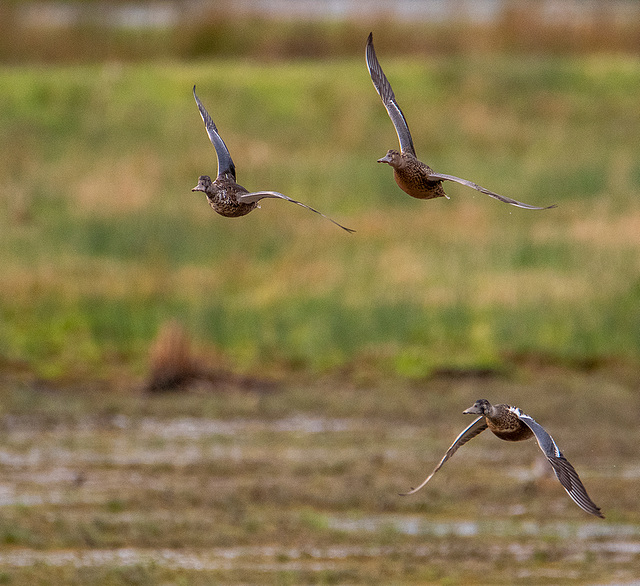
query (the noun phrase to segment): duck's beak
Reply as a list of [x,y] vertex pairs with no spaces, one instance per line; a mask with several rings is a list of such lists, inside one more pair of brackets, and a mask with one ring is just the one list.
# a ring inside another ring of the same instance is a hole
[[384,163],[391,164],[392,159],[390,155],[388,154],[383,157],[377,160],[378,163]]
[[194,192],[199,191],[205,192],[205,189],[202,184],[199,183],[199,184],[190,191]]
[[473,406],[463,411],[463,414],[474,414],[481,415],[482,413],[481,409],[476,405],[474,404]]

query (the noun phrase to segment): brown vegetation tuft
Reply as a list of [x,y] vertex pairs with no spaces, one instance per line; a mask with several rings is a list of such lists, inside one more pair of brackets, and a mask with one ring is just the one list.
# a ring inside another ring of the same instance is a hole
[[151,347],[149,356],[150,370],[147,386],[149,391],[154,392],[176,389],[190,382],[200,374],[200,370],[192,353],[191,344],[183,327],[176,320],[172,320],[162,326]]
[[149,373],[145,388],[148,392],[159,392],[185,390],[196,387],[206,391],[235,390],[269,392],[275,388],[273,381],[259,378],[235,374],[219,368],[210,368],[204,359],[193,351],[191,342],[185,328],[176,320],[171,320],[163,324],[151,346],[149,354]]

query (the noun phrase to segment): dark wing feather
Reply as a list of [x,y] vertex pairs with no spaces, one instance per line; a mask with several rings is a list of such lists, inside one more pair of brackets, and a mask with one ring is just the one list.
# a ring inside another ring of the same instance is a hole
[[450,459],[459,448],[483,431],[488,427],[485,417],[483,416],[478,418],[460,434],[449,448],[440,462],[429,476],[418,486],[405,493],[399,493],[404,496],[414,494],[426,485],[429,481],[448,459]]
[[215,124],[196,94],[195,84],[192,91],[201,116],[204,122],[207,133],[216,151],[218,162],[218,176],[226,174],[231,174],[235,180],[236,176],[235,166],[225,143],[219,134]]
[[375,52],[372,39],[372,33],[370,33],[367,41],[366,50],[366,62],[374,86],[381,98],[384,105],[395,128],[398,137],[401,150],[403,153],[407,152],[415,156],[415,151],[407,122],[396,100],[393,90],[378,61]]
[[544,207],[540,207],[527,204],[518,201],[498,194],[470,181],[450,175],[438,173],[433,173],[429,175],[429,180],[446,180],[456,182],[474,189],[490,196],[502,202],[522,208],[526,209],[539,210],[554,208],[556,204]]
[[258,192],[254,192],[237,195],[237,200],[242,203],[254,203],[266,198],[276,198],[285,200],[303,207],[322,216],[349,233],[353,233],[355,231],[340,224],[324,214],[309,206],[278,192],[270,191],[260,191]]
[[532,430],[541,449],[551,464],[558,479],[573,501],[586,512],[601,518],[605,518],[600,509],[595,505],[588,495],[576,471],[566,458],[562,454],[554,440],[546,431],[543,427],[530,417],[519,411],[518,418],[522,421]]

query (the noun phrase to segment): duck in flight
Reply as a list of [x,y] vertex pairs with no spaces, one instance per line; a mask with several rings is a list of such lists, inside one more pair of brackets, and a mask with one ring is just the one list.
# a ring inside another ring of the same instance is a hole
[[213,121],[198,97],[194,85],[193,94],[208,135],[216,151],[218,163],[218,170],[216,179],[212,181],[209,175],[199,176],[198,185],[191,190],[204,192],[211,207],[219,214],[226,217],[239,217],[247,214],[258,207],[258,202],[265,198],[276,198],[285,200],[303,207],[316,213],[332,222],[347,232],[355,231],[345,227],[315,209],[278,192],[272,191],[266,191],[250,192],[236,182],[236,170],[228,150]]
[[434,172],[429,166],[417,159],[411,135],[405,118],[396,100],[394,92],[377,59],[373,44],[371,32],[368,37],[366,48],[366,62],[374,86],[382,101],[395,128],[400,144],[400,152],[393,149],[389,150],[385,156],[378,160],[379,163],[388,163],[394,170],[394,178],[400,188],[414,198],[423,199],[430,199],[440,197],[448,197],[442,186],[442,181],[453,181],[472,188],[505,203],[522,208],[537,210],[553,208],[557,206],[539,207],[520,202],[493,192],[470,181],[450,175]]
[[586,512],[600,518],[605,518],[600,509],[589,497],[577,473],[573,467],[563,455],[553,439],[542,426],[529,416],[525,414],[518,408],[504,404],[492,405],[485,399],[480,399],[462,414],[474,414],[480,416],[458,436],[434,470],[421,484],[403,495],[411,495],[422,489],[449,458],[462,446],[483,431],[488,428],[499,438],[508,441],[520,441],[535,437],[540,448],[551,465],[557,478],[573,501]]

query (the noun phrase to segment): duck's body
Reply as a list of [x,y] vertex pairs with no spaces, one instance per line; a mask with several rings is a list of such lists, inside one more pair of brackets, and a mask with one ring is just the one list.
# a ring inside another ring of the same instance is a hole
[[240,217],[246,215],[258,206],[257,202],[248,203],[244,203],[238,200],[238,196],[250,193],[245,188],[237,183],[234,178],[227,175],[218,176],[212,183],[210,176],[200,176],[198,184],[192,191],[200,191],[204,192],[211,207],[219,214],[226,217]]
[[540,424],[524,413],[519,408],[504,404],[492,405],[485,399],[480,399],[471,407],[462,413],[467,414],[475,414],[480,416],[458,436],[434,470],[419,486],[404,494],[413,494],[425,486],[434,475],[443,465],[459,448],[486,429],[490,429],[497,437],[506,441],[523,441],[534,436],[540,448],[551,465],[557,478],[574,502],[586,512],[601,518],[605,518],[599,508],[589,497],[576,471],[564,456],[553,439]]
[[429,178],[435,173],[430,167],[418,159],[412,153],[399,153],[395,150],[390,150],[387,155],[377,161],[387,163],[394,168],[394,178],[398,186],[404,191],[411,196],[418,199],[431,199],[439,197],[448,197],[445,192],[441,180],[434,180]]
[[531,429],[520,417],[522,414],[519,409],[506,404],[488,405],[486,413],[482,413],[477,405],[478,401],[474,406],[462,413],[467,414],[478,414],[483,415],[488,428],[491,431],[499,438],[506,441],[522,441],[530,438],[534,435]]
[[204,175],[199,177],[198,184],[191,190],[204,192],[211,207],[219,214],[226,217],[240,217],[246,215],[258,207],[258,203],[261,199],[268,198],[283,199],[317,213],[348,232],[353,232],[315,209],[278,192],[272,191],[266,191],[250,192],[236,181],[236,169],[226,145],[221,137],[215,124],[196,94],[194,85],[193,94],[208,135],[216,151],[218,162],[218,171],[216,179],[212,181],[210,176]]
[[435,172],[427,165],[417,158],[410,131],[403,113],[398,104],[394,93],[389,82],[380,65],[373,46],[372,33],[369,34],[366,47],[366,61],[372,82],[383,103],[394,126],[400,145],[400,152],[392,149],[382,158],[378,159],[378,163],[386,163],[393,167],[395,181],[401,189],[414,198],[423,199],[430,199],[447,196],[442,186],[442,181],[453,181],[472,188],[502,202],[521,208],[538,210],[552,208],[556,205],[544,207],[533,206],[498,194],[467,180],[454,176]]

